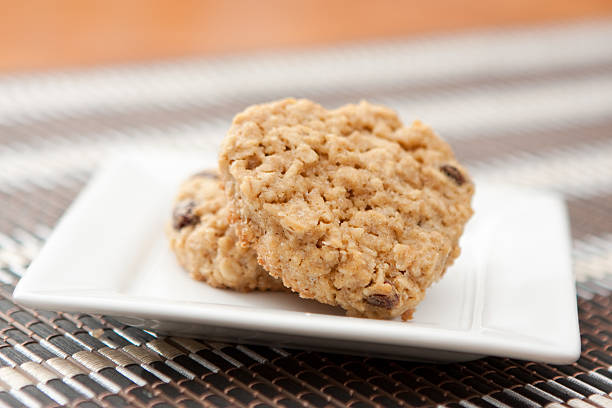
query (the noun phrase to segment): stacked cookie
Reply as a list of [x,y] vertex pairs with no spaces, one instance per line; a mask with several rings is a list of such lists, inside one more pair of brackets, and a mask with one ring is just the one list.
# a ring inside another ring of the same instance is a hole
[[179,193],[169,234],[171,245],[181,263],[195,277],[215,286],[242,290],[289,288],[303,297],[344,308],[349,315],[376,318],[409,317],[429,286],[440,278],[460,253],[458,241],[472,212],[470,204],[474,189],[465,169],[458,164],[449,146],[419,121],[406,128],[392,110],[364,102],[329,110],[307,100],[286,100],[251,107],[236,116],[222,145],[219,160],[220,181],[215,174],[202,173],[186,181]]

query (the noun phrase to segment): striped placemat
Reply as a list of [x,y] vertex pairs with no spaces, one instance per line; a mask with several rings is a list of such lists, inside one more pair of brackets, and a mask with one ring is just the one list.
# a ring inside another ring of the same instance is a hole
[[[475,31],[459,35],[350,45],[296,52],[275,52],[93,69],[0,77],[0,405],[13,406],[259,406],[510,406],[612,406],[612,128],[612,20],[603,20],[564,25],[508,30]],[[450,143],[476,179],[509,182],[560,192],[567,198],[573,237],[573,259],[579,297],[583,353],[576,365],[556,366],[492,357],[470,363],[439,366],[265,347],[211,343],[204,341],[168,338],[123,325],[107,317],[32,310],[15,305],[11,299],[12,289],[66,208],[104,158],[127,148],[173,151],[215,151],[234,114],[250,104],[287,96],[308,97],[330,108],[364,98],[396,108],[405,122],[418,118],[432,125]]]

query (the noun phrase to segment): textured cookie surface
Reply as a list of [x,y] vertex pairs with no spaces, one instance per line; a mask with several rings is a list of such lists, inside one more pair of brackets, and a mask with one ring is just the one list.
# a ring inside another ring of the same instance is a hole
[[350,315],[380,318],[407,317],[422,298],[426,288],[439,279],[460,252],[458,241],[472,210],[470,204],[474,188],[465,169],[458,164],[449,146],[424,125],[418,122],[405,128],[392,110],[364,102],[329,111],[311,101],[288,99],[251,107],[236,116],[221,149],[220,170],[231,205],[233,219],[242,242],[256,248],[260,262],[272,276],[281,278],[284,284],[304,297],[343,307]]
[[251,249],[243,247],[239,244],[234,228],[228,224],[229,211],[225,197],[219,183],[218,175],[214,172],[202,172],[185,181],[180,188],[176,199],[171,221],[167,231],[171,249],[174,251],[179,262],[195,279],[204,281],[215,287],[233,289],[239,291],[264,290],[283,290],[284,288],[280,281],[271,277],[257,262],[256,253]]

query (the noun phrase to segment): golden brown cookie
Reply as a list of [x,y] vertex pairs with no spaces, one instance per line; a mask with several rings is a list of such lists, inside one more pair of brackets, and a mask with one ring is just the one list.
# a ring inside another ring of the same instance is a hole
[[425,289],[440,278],[460,253],[458,242],[465,224],[472,214],[470,203],[474,188],[466,171],[456,160],[449,146],[419,121],[405,128],[393,110],[363,102],[329,111],[311,101],[288,99],[250,107],[236,116],[221,149],[219,166],[241,243],[255,248],[260,262],[268,272],[303,297],[343,307],[349,315],[382,318],[408,315],[423,298]]
[[280,281],[271,277],[257,262],[257,257],[253,250],[240,246],[234,228],[228,224],[229,211],[216,172],[202,172],[193,176],[181,185],[176,199],[171,221],[167,229],[170,246],[180,263],[191,275],[194,279],[204,281],[215,287],[232,289],[243,292],[255,290],[283,290],[284,288]]

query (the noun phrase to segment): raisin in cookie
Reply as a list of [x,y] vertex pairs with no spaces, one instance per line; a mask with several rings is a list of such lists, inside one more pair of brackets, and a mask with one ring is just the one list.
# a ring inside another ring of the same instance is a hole
[[244,292],[254,290],[280,290],[284,288],[280,281],[271,277],[257,262],[257,257],[253,250],[240,246],[234,228],[228,224],[229,210],[216,173],[212,172],[202,172],[193,176],[182,184],[176,199],[171,222],[167,230],[171,248],[174,252],[180,264],[188,271],[194,279],[205,281],[213,287],[228,288]]
[[392,110],[364,102],[329,111],[309,100],[286,100],[253,106],[236,116],[221,149],[219,165],[227,196],[231,203],[232,219],[242,243],[253,247],[257,252],[259,261],[268,272],[303,297],[344,308],[349,315],[379,318],[408,317],[422,299],[426,288],[439,279],[460,253],[458,242],[465,224],[472,214],[471,203],[474,187],[465,169],[458,164],[449,146],[419,121],[406,128]]

